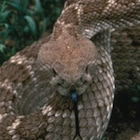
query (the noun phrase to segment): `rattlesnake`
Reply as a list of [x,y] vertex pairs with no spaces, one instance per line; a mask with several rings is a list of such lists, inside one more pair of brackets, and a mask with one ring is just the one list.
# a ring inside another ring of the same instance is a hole
[[70,90],[74,86],[76,92],[79,96],[78,106],[80,134],[83,140],[97,140],[103,135],[109,121],[113,104],[114,92],[115,87],[114,78],[114,73],[112,65],[110,41],[110,35],[112,31],[124,28],[130,26],[140,24],[140,0],[68,0],[66,3],[61,15],[54,26],[53,33],[48,37],[46,37],[21,51],[4,63],[0,69],[0,140],[68,140],[72,140],[74,137],[76,132],[75,127],[75,120]]

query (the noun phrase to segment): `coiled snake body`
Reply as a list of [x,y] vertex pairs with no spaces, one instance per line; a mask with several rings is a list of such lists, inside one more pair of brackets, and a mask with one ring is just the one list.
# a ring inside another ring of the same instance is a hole
[[70,97],[70,91],[73,86],[79,96],[78,106],[80,134],[83,140],[95,140],[101,137],[106,129],[110,116],[113,104],[114,92],[114,76],[111,57],[110,40],[110,33],[115,30],[138,24],[140,21],[140,0],[68,0],[60,17],[55,24],[52,35],[48,38],[43,39],[26,48],[14,56],[0,68],[0,140],[72,140],[75,135],[75,120],[72,101]]

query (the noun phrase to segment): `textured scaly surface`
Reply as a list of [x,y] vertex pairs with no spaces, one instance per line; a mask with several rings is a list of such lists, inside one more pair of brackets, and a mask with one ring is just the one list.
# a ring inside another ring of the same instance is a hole
[[[106,129],[110,116],[113,104],[114,92],[114,74],[112,64],[110,44],[110,32],[140,23],[140,0],[81,0],[69,0],[65,5],[65,7],[60,17],[55,24],[51,37],[45,38],[39,42],[33,44],[17,54],[4,64],[0,69],[0,140],[53,140],[72,140],[75,134],[75,122],[73,106],[70,96],[70,88],[74,85],[79,96],[80,100],[78,104],[80,133],[83,139],[97,140],[101,137]],[[92,41],[88,40],[92,38]]]

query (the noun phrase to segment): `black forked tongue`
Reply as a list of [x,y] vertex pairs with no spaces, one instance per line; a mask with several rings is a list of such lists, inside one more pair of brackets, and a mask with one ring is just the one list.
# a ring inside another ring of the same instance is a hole
[[82,140],[82,137],[80,135],[79,120],[78,115],[78,107],[77,109],[78,103],[78,94],[76,92],[76,88],[73,86],[72,85],[70,92],[71,94],[74,107],[73,110],[74,108],[75,119],[76,133],[73,139],[74,140]]

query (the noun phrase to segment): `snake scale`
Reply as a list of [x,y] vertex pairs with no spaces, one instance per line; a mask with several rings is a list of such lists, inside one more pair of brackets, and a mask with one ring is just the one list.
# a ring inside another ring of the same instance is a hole
[[[110,35],[113,31],[136,25],[140,23],[140,0],[68,0],[65,5],[64,9],[55,24],[52,33],[49,37],[45,37],[39,41],[19,52],[2,65],[0,69],[0,140],[72,140],[74,137],[76,132],[75,127],[75,120],[72,100],[70,90],[74,87],[79,99],[78,106],[77,104],[79,115],[79,128],[80,134],[83,140],[96,140],[101,138],[107,127],[110,117],[113,104],[115,84],[114,79],[114,72],[112,64],[110,41]],[[77,137],[76,140],[81,139]],[[117,66],[115,68],[116,71]]]

